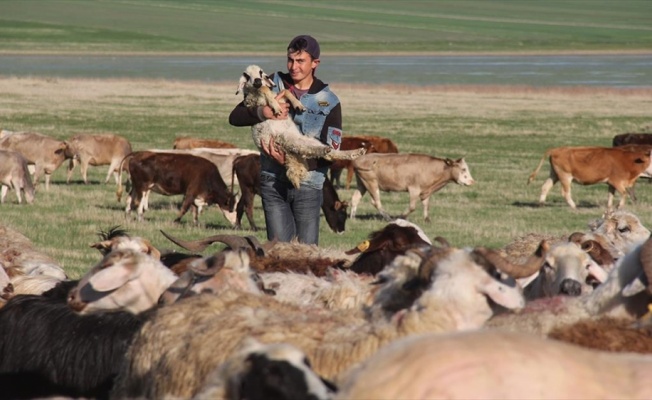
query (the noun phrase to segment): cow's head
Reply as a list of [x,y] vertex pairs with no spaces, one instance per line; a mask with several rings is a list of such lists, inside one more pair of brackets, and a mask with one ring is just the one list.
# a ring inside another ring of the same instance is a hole
[[464,158],[461,158],[456,160],[446,159],[445,161],[447,166],[452,169],[452,174],[454,181],[458,184],[466,186],[472,185],[476,182],[472,177],[468,166]]
[[328,207],[323,207],[324,216],[329,226],[333,232],[341,234],[345,231],[345,226],[346,220],[348,216],[347,210],[348,204],[346,201],[342,201],[336,200],[334,204]]

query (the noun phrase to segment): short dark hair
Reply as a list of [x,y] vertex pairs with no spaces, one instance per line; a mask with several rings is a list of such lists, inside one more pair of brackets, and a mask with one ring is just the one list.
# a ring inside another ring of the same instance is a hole
[[287,49],[289,53],[295,53],[300,51],[304,51],[310,55],[314,59],[319,59],[320,55],[320,48],[319,44],[316,39],[309,35],[300,35],[293,38],[289,44]]

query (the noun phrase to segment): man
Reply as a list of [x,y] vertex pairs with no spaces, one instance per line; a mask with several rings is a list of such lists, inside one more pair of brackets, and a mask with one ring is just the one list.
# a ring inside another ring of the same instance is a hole
[[[315,72],[320,63],[320,47],[316,39],[308,35],[300,35],[291,40],[287,48],[287,73],[277,72],[270,76],[277,85],[276,92],[285,89],[290,90],[308,110],[297,114],[290,110],[289,104],[281,102],[282,114],[276,117],[269,106],[247,109],[242,102],[236,106],[229,116],[229,123],[235,126],[251,126],[267,119],[276,119],[293,118],[302,134],[313,137],[335,149],[339,149],[342,132],[341,104],[337,96],[330,90],[329,86],[315,76]],[[285,154],[277,149],[273,142],[264,144],[261,156],[261,194],[266,223],[268,240],[291,241],[295,236],[301,243],[318,244],[319,236],[320,210],[322,199],[322,187],[330,162],[322,159],[309,159],[309,174],[297,190],[287,179],[284,166]]]

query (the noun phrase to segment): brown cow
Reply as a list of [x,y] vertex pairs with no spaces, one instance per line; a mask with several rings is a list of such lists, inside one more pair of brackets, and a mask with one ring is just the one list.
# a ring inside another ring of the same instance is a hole
[[7,191],[11,188],[14,188],[19,205],[22,201],[21,192],[23,189],[27,203],[32,204],[34,197],[34,189],[27,165],[27,160],[18,152],[6,150],[0,150],[0,186],[3,186],[0,190],[0,203],[4,203]]
[[204,148],[236,148],[238,147],[230,143],[218,140],[212,139],[206,139],[194,138],[185,136],[183,137],[177,137],[174,141],[173,145],[173,149],[177,149],[181,150],[185,149]]
[[632,187],[639,176],[644,173],[651,174],[650,150],[624,150],[620,148],[596,147],[558,147],[547,150],[536,168],[529,177],[528,184],[533,181],[547,157],[551,166],[550,175],[543,185],[539,201],[540,205],[544,203],[548,193],[556,182],[560,180],[562,187],[561,192],[566,201],[571,208],[575,209],[576,205],[571,197],[571,184],[573,180],[583,185],[589,185],[599,183],[607,183],[609,187],[608,204],[607,209],[612,210],[614,193],[617,189],[621,196],[618,208],[624,207],[628,189]]
[[118,168],[123,158],[133,151],[130,142],[124,137],[112,134],[78,134],[73,136],[67,141],[66,157],[70,159],[67,174],[67,178],[66,182],[69,183],[76,165],[79,161],[84,184],[88,184],[87,175],[88,166],[110,165],[105,181],[107,184],[113,172],[117,184],[118,176]]
[[49,186],[51,174],[62,164],[66,157],[65,152],[66,146],[65,142],[56,139],[39,133],[31,132],[12,132],[3,130],[0,139],[0,149],[11,150],[19,152],[27,161],[29,165],[34,165],[33,184],[36,185],[41,175],[45,174],[45,188],[49,191]]
[[[253,214],[254,195],[260,195],[260,156],[256,154],[239,156],[233,163],[233,170],[232,177],[238,179],[241,193],[241,197],[237,204],[235,229],[242,229],[241,224],[243,213],[245,213],[249,222],[251,229],[255,231],[258,229],[254,221]],[[347,215],[348,202],[340,201],[337,192],[329,180],[325,180],[322,191],[323,193],[322,210],[327,223],[333,232],[338,233],[344,232]],[[232,182],[232,191],[234,182]]]
[[438,158],[423,154],[391,154],[375,153],[359,157],[352,163],[356,174],[357,188],[352,197],[350,217],[355,218],[357,206],[367,190],[372,197],[372,203],[386,220],[392,219],[382,208],[380,197],[380,191],[393,192],[409,192],[409,206],[400,218],[404,218],[415,210],[417,198],[420,198],[423,206],[423,217],[426,222],[431,221],[428,214],[430,196],[450,182],[454,182],[465,186],[474,184],[475,182],[471,175],[467,164],[463,158],[455,160]]
[[[366,154],[377,152],[378,153],[399,153],[398,149],[394,142],[387,138],[376,136],[342,136],[341,150],[351,150],[363,147],[366,149]],[[335,160],[330,167],[330,172],[331,182],[339,187],[339,181],[341,173],[343,169],[347,170],[346,184],[345,186],[348,191],[354,174],[352,160]]]
[[132,187],[128,197],[125,211],[128,215],[134,208],[138,207],[138,220],[141,221],[150,191],[165,195],[185,195],[182,204],[175,222],[179,222],[191,206],[193,208],[193,222],[198,225],[198,215],[202,212],[202,207],[216,204],[223,210],[232,212],[235,202],[235,197],[228,189],[217,168],[213,163],[201,157],[187,154],[178,154],[158,153],[147,151],[140,151],[129,154],[121,163],[119,176],[117,197],[119,201],[122,194],[121,176],[124,163],[131,177]]

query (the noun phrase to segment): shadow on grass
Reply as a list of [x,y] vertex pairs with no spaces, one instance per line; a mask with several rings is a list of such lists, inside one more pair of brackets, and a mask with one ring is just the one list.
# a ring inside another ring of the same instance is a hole
[[[562,207],[570,209],[566,202],[547,202],[543,204],[536,202],[526,202],[516,201],[511,204],[516,207],[527,208],[557,208]],[[585,201],[581,201],[576,203],[577,209],[590,209],[601,208],[598,204],[590,202]]]

